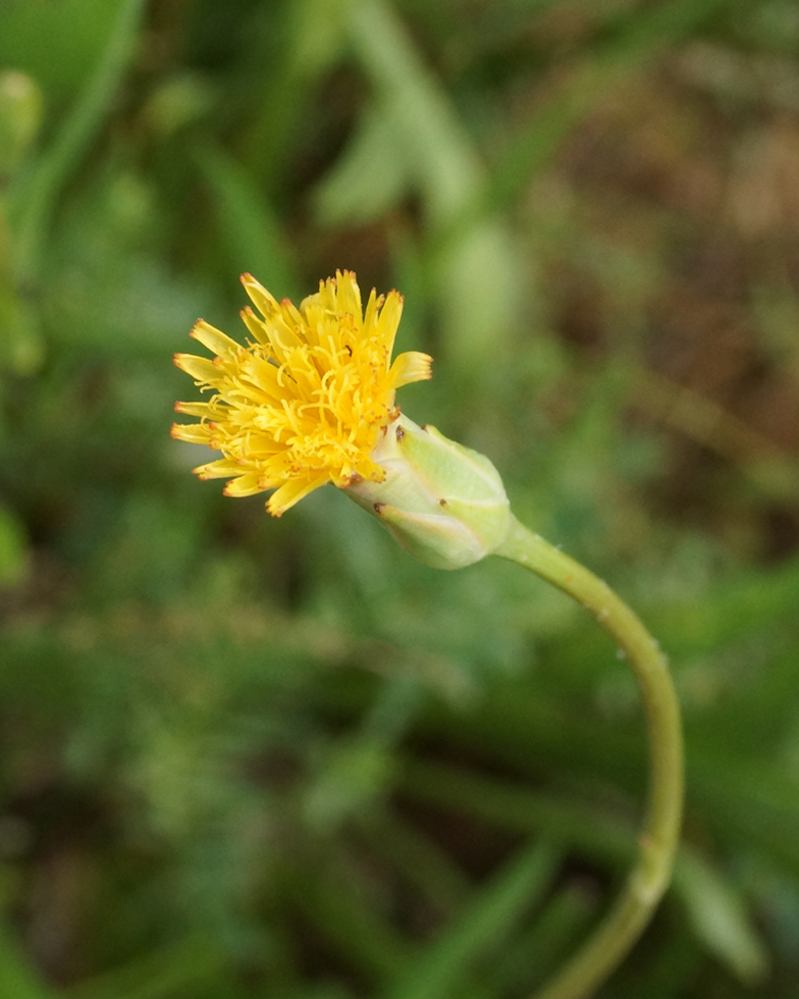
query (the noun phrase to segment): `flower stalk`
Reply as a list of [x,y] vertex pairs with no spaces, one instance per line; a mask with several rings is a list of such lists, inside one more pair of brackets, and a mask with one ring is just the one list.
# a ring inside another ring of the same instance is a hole
[[650,762],[649,799],[637,857],[621,895],[589,941],[533,999],[587,999],[625,957],[646,926],[670,882],[680,833],[683,799],[683,754],[679,704],[666,660],[657,643],[629,607],[600,578],[513,519],[509,532],[494,553],[530,570],[583,605],[619,647],[637,680],[645,709],[648,731]]

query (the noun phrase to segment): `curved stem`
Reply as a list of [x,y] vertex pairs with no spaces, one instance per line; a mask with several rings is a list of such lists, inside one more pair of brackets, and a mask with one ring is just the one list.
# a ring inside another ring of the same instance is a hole
[[648,805],[636,861],[620,898],[582,949],[533,999],[586,999],[614,970],[637,940],[670,882],[681,822],[683,793],[682,774],[682,743],[679,707],[667,663],[658,645],[631,610],[594,574],[515,520],[505,540],[495,553],[536,573],[582,604],[622,650],[638,682],[647,718],[651,770]]

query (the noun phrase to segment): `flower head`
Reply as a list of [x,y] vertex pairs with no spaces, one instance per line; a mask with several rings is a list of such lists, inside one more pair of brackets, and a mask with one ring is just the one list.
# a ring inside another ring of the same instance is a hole
[[242,275],[241,281],[262,319],[248,307],[240,314],[252,337],[244,347],[201,319],[189,334],[216,355],[213,360],[186,354],[175,354],[175,365],[193,377],[202,390],[214,393],[207,402],[177,402],[175,411],[199,418],[199,423],[172,426],[172,437],[221,450],[223,457],[193,469],[200,478],[229,478],[224,491],[228,496],[243,496],[274,489],[266,509],[277,517],[314,489],[329,482],[343,488],[364,480],[381,483],[387,473],[371,457],[381,431],[396,417],[395,390],[402,385],[431,377],[430,356],[417,352],[402,353],[391,363],[392,349],[402,310],[403,296],[392,290],[385,299],[372,290],[364,312],[355,275],[345,270],[320,283],[319,292],[304,299],[298,309],[287,299],[279,302],[249,274]]

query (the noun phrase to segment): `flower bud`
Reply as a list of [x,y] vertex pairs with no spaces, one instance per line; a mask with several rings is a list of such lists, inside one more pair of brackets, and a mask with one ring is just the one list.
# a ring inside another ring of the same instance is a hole
[[379,519],[403,548],[430,566],[445,569],[461,568],[478,561],[495,550],[505,538],[511,522],[509,503],[499,474],[486,457],[446,438],[431,426],[419,427],[402,414],[383,429],[370,458],[387,473],[382,483],[355,479],[345,490],[356,502]]

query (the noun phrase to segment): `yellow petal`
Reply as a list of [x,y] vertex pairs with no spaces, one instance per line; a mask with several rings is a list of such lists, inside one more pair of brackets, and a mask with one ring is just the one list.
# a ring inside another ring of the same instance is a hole
[[301,332],[304,326],[302,314],[287,297],[280,302],[280,308],[285,322],[296,332]]
[[178,353],[173,358],[175,365],[188,374],[198,383],[206,383],[214,386],[224,379],[224,372],[215,365],[213,361],[193,355]]
[[173,438],[191,443],[210,445],[211,431],[207,424],[191,424],[187,425],[173,424],[171,428],[170,433]]
[[264,325],[267,337],[277,360],[281,364],[285,363],[290,350],[299,348],[303,345],[303,341],[290,327],[281,315],[275,314],[267,319]]
[[301,308],[303,312],[310,306],[313,298],[317,299],[320,307],[325,312],[331,315],[335,315],[338,311],[337,306],[336,282],[333,277],[320,282],[319,293],[315,296],[311,296],[303,301]]
[[221,331],[212,326],[203,320],[198,320],[189,335],[201,343],[216,355],[224,357],[231,356],[235,358],[242,349],[240,345]]
[[320,345],[320,335],[324,335],[325,313],[320,302],[319,294],[307,297],[301,304],[300,310],[304,326],[304,334],[307,341],[313,348]]
[[228,459],[219,459],[194,468],[192,472],[197,475],[200,479],[205,480],[216,478],[226,478],[237,475],[241,475],[243,471],[242,466],[235,461]]
[[256,471],[245,474],[228,482],[225,486],[223,490],[224,495],[231,497],[243,497],[262,492],[274,485],[265,481],[260,473]]
[[185,415],[213,420],[219,415],[215,408],[208,402],[186,402],[178,401],[174,405],[175,412]]
[[415,351],[408,351],[397,356],[390,369],[389,376],[395,388],[421,380],[431,379],[432,375],[431,365],[433,360],[429,355]]
[[360,290],[352,271],[337,271],[336,276],[337,300],[337,311],[341,314],[349,314],[355,319],[358,329],[362,328],[363,322],[362,307]]
[[392,290],[388,294],[377,324],[377,337],[391,352],[402,313],[404,298],[398,291]]
[[275,313],[278,309],[278,304],[276,299],[249,273],[245,273],[240,276],[240,280],[252,302],[261,312],[264,317],[269,317]]
[[374,287],[371,291],[367,304],[363,322],[363,330],[365,336],[373,335],[378,311],[382,308],[384,301],[383,295],[378,296]]
[[249,359],[247,374],[253,384],[270,397],[276,400],[291,397],[291,381],[287,379],[280,380],[280,367],[254,353]]
[[240,311],[240,316],[249,331],[255,338],[257,342],[265,345],[269,345],[269,339],[264,322],[258,318],[248,305],[245,309]]
[[266,504],[268,512],[275,517],[279,517],[288,509],[294,505],[311,492],[330,481],[329,475],[325,473],[314,477],[306,477],[294,478],[286,482],[272,494]]

